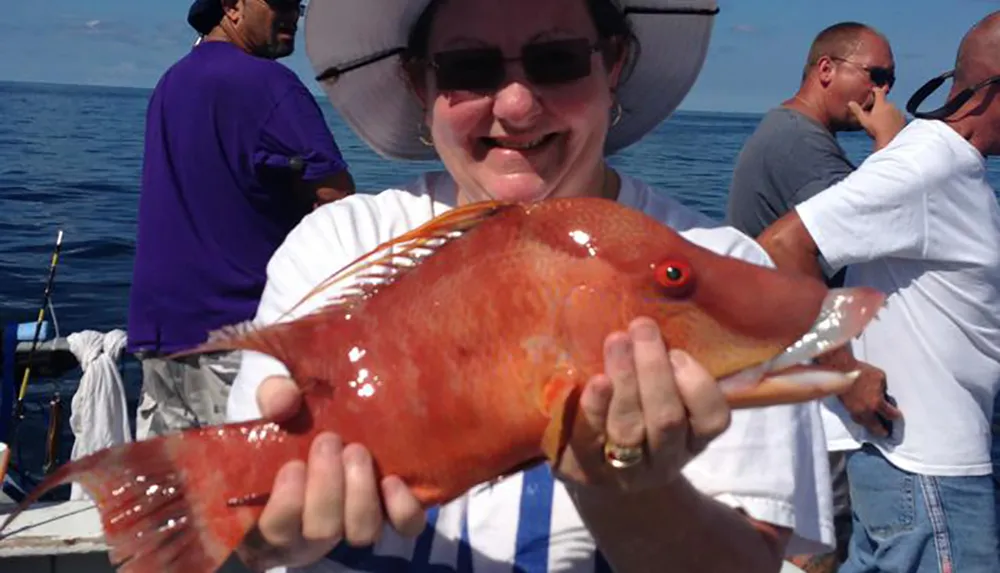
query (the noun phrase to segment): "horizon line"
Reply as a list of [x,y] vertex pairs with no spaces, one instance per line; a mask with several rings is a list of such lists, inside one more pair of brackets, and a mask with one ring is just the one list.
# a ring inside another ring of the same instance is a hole
[[[37,86],[89,88],[97,88],[151,92],[155,87],[143,87],[131,85],[120,85],[100,83],[91,83],[85,84],[69,82],[29,80],[6,79],[0,78],[0,84],[32,85]],[[763,115],[767,111],[727,111],[708,109],[685,108],[683,104],[677,108],[676,113],[711,114],[758,116]],[[329,103],[325,93],[312,90],[307,87],[308,91],[317,99]]]

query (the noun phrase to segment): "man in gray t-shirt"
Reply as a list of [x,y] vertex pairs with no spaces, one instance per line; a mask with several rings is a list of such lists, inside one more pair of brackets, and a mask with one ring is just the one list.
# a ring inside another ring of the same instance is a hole
[[843,179],[855,169],[832,132],[816,120],[792,108],[778,107],[768,112],[745,144],[738,158],[731,185],[727,212],[730,223],[752,237],[757,237],[771,224],[795,206]]
[[[847,22],[831,26],[817,36],[811,47],[798,93],[765,116],[738,156],[731,185],[727,210],[727,222],[752,237],[757,237],[766,228],[796,205],[833,185],[855,169],[836,139],[836,132],[866,129],[875,141],[875,149],[879,149],[890,141],[903,126],[903,115],[883,99],[894,81],[894,61],[888,41],[878,32],[863,24]],[[834,275],[828,271],[826,277],[831,287],[843,284],[843,272]]]
[[[863,24],[848,22],[834,25],[821,32],[812,43],[798,94],[766,114],[739,154],[734,171],[727,209],[727,223],[756,239],[762,232],[796,205],[825,190],[850,174],[855,168],[836,139],[837,132],[864,130],[873,138],[875,151],[884,146],[904,127],[905,117],[884,98],[894,82],[894,61],[888,41],[878,32]],[[821,556],[799,556],[792,561],[808,573],[833,572],[846,557],[847,544],[851,533],[851,509],[843,452],[834,452],[830,455],[838,552]],[[867,384],[884,385],[884,374],[873,370],[855,384],[862,391]],[[842,286],[845,270],[834,274],[824,265],[826,282],[832,287]]]

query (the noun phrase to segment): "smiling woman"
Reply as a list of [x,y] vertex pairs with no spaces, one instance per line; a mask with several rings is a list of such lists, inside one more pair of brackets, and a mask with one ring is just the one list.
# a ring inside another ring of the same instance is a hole
[[[302,221],[272,258],[256,322],[261,325],[296,318],[326,303],[325,294],[297,305],[303,296],[349,262],[463,204],[490,199],[531,202],[558,197],[604,197],[642,211],[709,250],[768,266],[770,260],[752,240],[687,208],[663,192],[608,166],[605,157],[636,142],[671,114],[690,89],[702,67],[717,10],[714,0],[311,0],[306,15],[306,48],[318,79],[343,120],[377,153],[394,159],[441,159],[446,171],[425,174],[401,188],[355,196],[321,208]],[[322,571],[385,571],[432,565],[447,571],[499,570],[595,572],[648,570],[651,563],[671,564],[671,571],[774,571],[786,549],[794,553],[827,550],[832,539],[828,484],[827,458],[816,403],[730,412],[716,382],[685,354],[667,351],[659,331],[639,317],[620,333],[593,332],[605,342],[605,373],[589,381],[580,403],[590,430],[606,437],[603,443],[573,442],[571,460],[510,475],[424,514],[403,484],[392,475],[376,481],[370,454],[357,443],[342,446],[337,436],[318,436],[306,467],[292,462],[281,473],[248,553],[258,564],[315,566]],[[234,420],[292,414],[298,397],[281,361],[247,352],[229,400],[228,416]],[[615,470],[617,479],[593,489],[578,484]],[[646,462],[619,470],[623,457]],[[415,543],[400,536],[417,534],[428,523]],[[487,280],[503,280],[503,267]],[[385,516],[393,527],[380,533]]]

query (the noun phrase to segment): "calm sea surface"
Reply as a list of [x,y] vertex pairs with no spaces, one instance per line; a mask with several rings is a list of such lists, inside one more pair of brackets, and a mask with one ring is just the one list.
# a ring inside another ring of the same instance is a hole
[[[34,321],[42,295],[51,251],[58,229],[66,231],[53,298],[62,335],[85,329],[106,330],[125,327],[135,236],[147,90],[0,83],[0,320]],[[756,115],[679,112],[636,145],[611,159],[615,166],[662,189],[687,204],[717,218],[722,216],[733,163],[742,145],[761,118]],[[343,123],[325,100],[320,103],[360,189],[375,191],[406,181],[436,163],[403,163],[384,160],[365,147]],[[861,162],[871,147],[864,134],[849,134],[839,138],[853,160]],[[139,375],[133,364],[126,369],[128,392],[133,403],[138,389]],[[80,375],[78,370],[57,385],[67,402]],[[32,388],[39,401],[55,388],[51,381],[39,380]],[[37,402],[28,414],[36,417],[29,441],[42,437]],[[1000,187],[1000,169],[994,163],[989,171],[994,187]],[[63,459],[68,455],[69,440],[62,441]]]

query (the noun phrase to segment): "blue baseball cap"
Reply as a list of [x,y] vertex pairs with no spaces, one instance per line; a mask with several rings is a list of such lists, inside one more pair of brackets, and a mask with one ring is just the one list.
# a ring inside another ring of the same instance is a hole
[[199,34],[206,35],[222,21],[224,13],[221,0],[194,0],[189,10],[187,21]]

